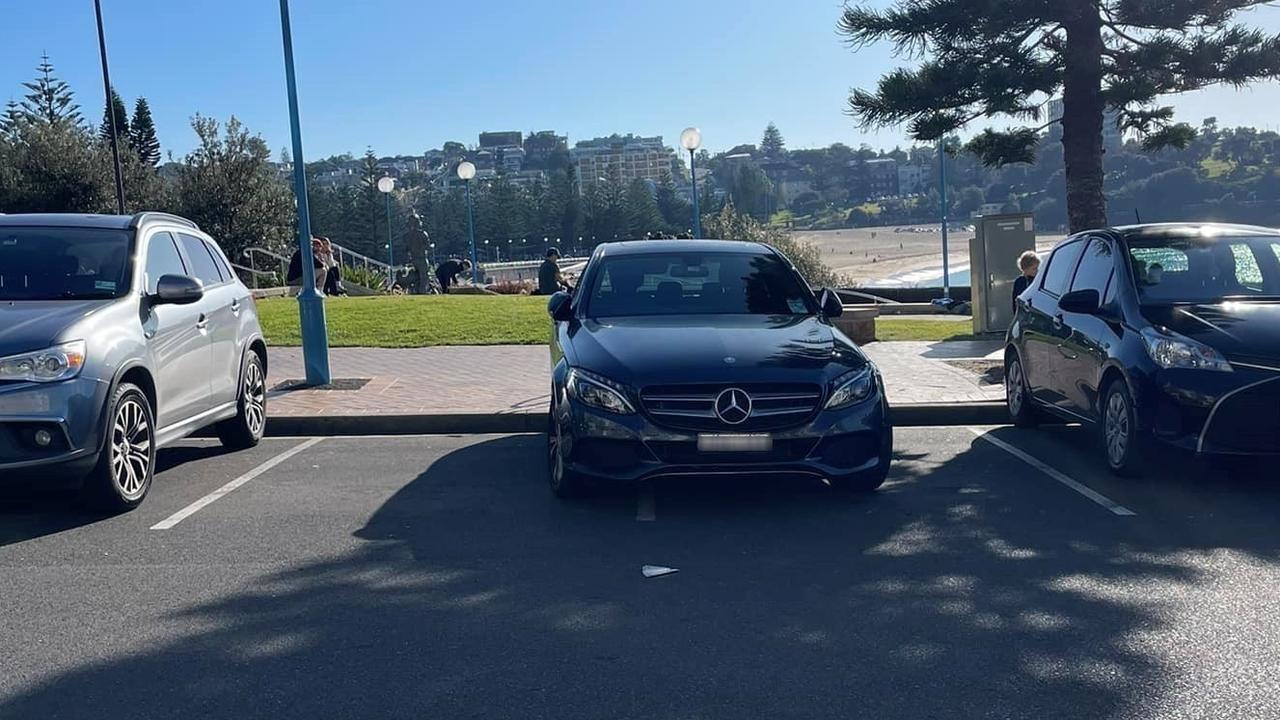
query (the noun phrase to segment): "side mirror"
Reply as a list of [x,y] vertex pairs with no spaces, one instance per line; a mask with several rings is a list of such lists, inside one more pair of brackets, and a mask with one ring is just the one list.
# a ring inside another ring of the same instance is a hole
[[188,276],[172,274],[161,276],[158,282],[156,292],[154,296],[155,304],[169,304],[182,305],[195,303],[203,298],[203,284],[198,280]]
[[548,301],[548,313],[555,322],[566,322],[573,319],[572,294],[562,291],[553,294]]
[[1101,298],[1098,290],[1087,289],[1070,292],[1062,296],[1058,302],[1059,309],[1065,312],[1094,315],[1101,310]]
[[828,318],[835,318],[843,315],[843,303],[837,293],[829,289],[823,289],[821,296],[821,305],[823,314]]

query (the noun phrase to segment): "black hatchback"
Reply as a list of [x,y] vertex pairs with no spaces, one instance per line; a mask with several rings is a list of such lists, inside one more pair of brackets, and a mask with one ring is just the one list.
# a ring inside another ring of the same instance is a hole
[[1109,466],[1120,475],[1141,473],[1151,446],[1166,445],[1206,455],[1263,455],[1280,453],[1280,233],[1273,229],[1219,224],[1169,224],[1122,227],[1073,235],[1053,250],[1039,276],[1018,299],[1005,356],[1008,408],[1017,425],[1032,426],[1043,413],[1099,427]]

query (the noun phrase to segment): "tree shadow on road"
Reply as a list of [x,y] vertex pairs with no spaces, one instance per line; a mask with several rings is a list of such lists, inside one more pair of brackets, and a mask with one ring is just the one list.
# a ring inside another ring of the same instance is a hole
[[[1210,579],[1163,537],[1141,532],[1073,496],[1053,494],[1054,504],[1010,472],[1010,457],[980,442],[959,455],[903,457],[882,493],[845,497],[822,486],[760,481],[659,484],[656,522],[635,522],[635,497],[617,492],[566,505],[549,497],[541,471],[542,440],[517,436],[472,444],[442,457],[384,503],[356,532],[353,550],[276,570],[251,570],[237,586],[203,591],[163,615],[168,638],[139,640],[130,652],[57,671],[0,704],[0,717],[318,717],[385,718],[1108,717],[1149,714],[1176,672],[1141,640],[1171,623],[1169,589],[1190,593]],[[676,566],[677,575],[645,580],[642,564]]]

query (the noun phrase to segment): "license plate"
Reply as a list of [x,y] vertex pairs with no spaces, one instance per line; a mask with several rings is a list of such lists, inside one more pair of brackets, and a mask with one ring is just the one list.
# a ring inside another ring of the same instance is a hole
[[704,434],[698,436],[698,448],[700,452],[714,453],[737,452],[767,452],[773,449],[773,438],[766,434],[731,435],[725,434]]

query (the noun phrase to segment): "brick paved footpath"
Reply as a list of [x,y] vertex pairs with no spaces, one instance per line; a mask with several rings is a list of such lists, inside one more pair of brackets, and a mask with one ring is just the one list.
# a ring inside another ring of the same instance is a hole
[[[332,348],[330,358],[333,379],[368,379],[359,390],[312,390],[272,391],[269,397],[269,415],[277,417],[351,416],[356,415],[489,414],[545,412],[549,403],[549,352],[545,346],[471,346],[410,349]],[[926,403],[964,403],[1004,400],[1002,387],[980,384],[976,375],[947,362],[958,359],[980,359],[999,348],[999,342],[954,342],[948,343],[896,342],[870,344],[863,349],[881,367],[891,404],[896,406]],[[275,347],[269,349],[269,387],[304,377],[301,348]]]

